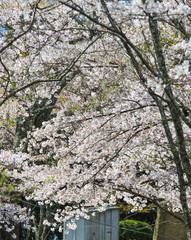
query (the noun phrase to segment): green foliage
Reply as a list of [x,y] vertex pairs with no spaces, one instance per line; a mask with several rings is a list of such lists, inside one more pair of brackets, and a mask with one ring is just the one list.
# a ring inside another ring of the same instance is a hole
[[152,239],[152,235],[149,235],[153,233],[153,229],[152,228],[148,223],[134,220],[124,220],[119,222],[120,231],[120,235],[123,240],[133,239],[140,240],[150,240]]
[[4,185],[2,184],[6,182],[6,172],[7,174],[6,170],[3,170],[1,174],[0,181],[0,187]]
[[20,53],[23,58],[24,56],[24,58],[28,56],[30,54],[27,52],[23,52],[21,51]]
[[14,188],[14,187],[11,183],[8,188],[8,192],[11,192]]
[[15,82],[13,81],[12,80],[11,84],[14,89],[15,87]]
[[14,185],[12,184],[8,184],[8,180],[7,175],[6,177],[7,171],[5,170],[3,170],[0,175],[1,175],[0,178],[0,187],[1,189],[2,187],[1,192],[3,189],[5,194],[10,194],[14,189]]

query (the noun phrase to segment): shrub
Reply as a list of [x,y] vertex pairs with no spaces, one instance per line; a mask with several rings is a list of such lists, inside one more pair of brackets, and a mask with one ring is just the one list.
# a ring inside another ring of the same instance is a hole
[[148,223],[134,220],[124,220],[119,222],[120,232],[120,238],[123,240],[133,239],[138,240],[150,240],[152,239],[152,235],[149,235],[153,233],[153,229],[152,228]]

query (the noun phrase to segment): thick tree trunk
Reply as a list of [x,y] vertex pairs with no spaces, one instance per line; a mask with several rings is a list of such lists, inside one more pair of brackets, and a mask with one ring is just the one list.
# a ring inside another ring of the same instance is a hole
[[180,191],[180,199],[182,207],[185,223],[187,235],[187,240],[191,240],[191,219],[187,202],[186,193],[186,183],[184,179],[184,173],[187,175],[188,183],[191,187],[191,167],[190,160],[188,156],[185,144],[184,135],[180,114],[180,110],[173,95],[168,77],[165,60],[162,49],[162,46],[160,42],[160,37],[157,18],[156,20],[153,16],[149,16],[149,24],[156,56],[159,72],[159,76],[167,86],[165,89],[166,97],[167,95],[168,109],[172,117],[172,121],[174,124],[174,129],[176,133],[176,142],[174,142],[171,131],[169,127],[169,123],[166,116],[164,108],[161,101],[156,96],[151,94],[157,105],[158,105],[161,116],[162,122],[169,144],[174,160],[176,165],[178,178]]

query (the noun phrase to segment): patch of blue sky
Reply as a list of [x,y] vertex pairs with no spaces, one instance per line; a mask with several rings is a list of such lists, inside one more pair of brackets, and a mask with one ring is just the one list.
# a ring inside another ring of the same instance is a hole
[[2,38],[5,34],[7,31],[7,29],[3,27],[0,26],[0,38]]

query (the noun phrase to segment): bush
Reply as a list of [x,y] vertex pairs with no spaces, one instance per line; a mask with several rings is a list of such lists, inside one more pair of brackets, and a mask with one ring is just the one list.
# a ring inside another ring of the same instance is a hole
[[149,235],[153,233],[153,229],[152,228],[148,223],[134,220],[125,220],[119,222],[120,232],[120,236],[121,240],[126,240],[130,239],[135,240],[150,240],[152,239],[152,235]]

